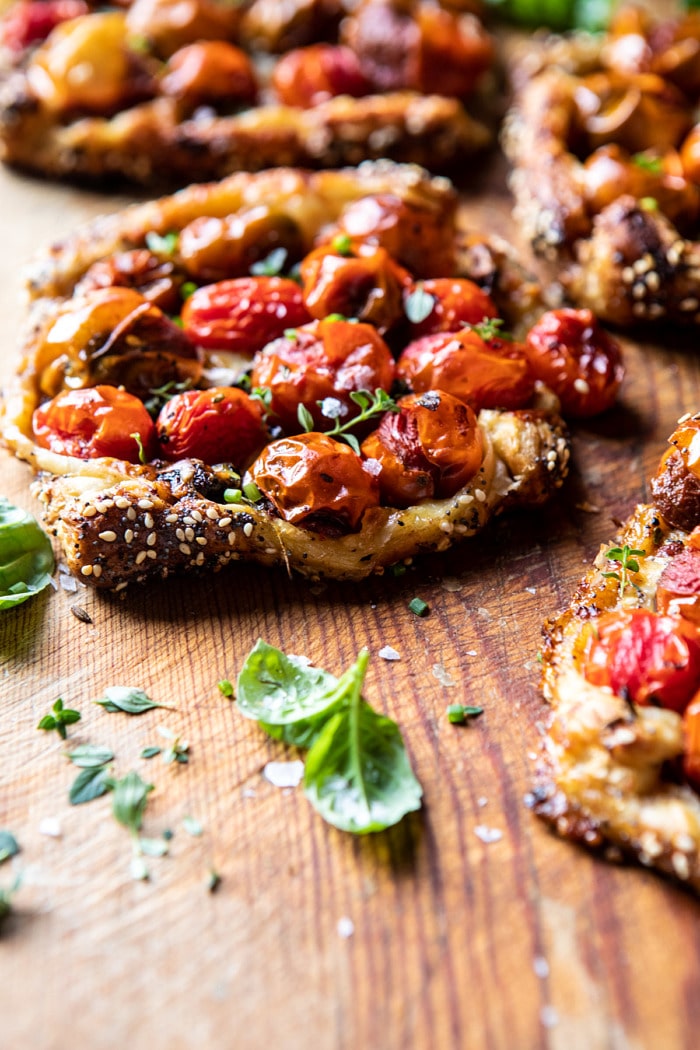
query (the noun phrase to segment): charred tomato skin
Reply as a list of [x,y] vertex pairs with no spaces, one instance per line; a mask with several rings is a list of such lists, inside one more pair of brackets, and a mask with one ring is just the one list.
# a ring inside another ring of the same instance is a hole
[[155,430],[153,422],[140,399],[124,390],[106,385],[66,390],[34,410],[33,429],[37,444],[56,453],[86,459],[101,457],[112,457],[134,463],[139,463],[142,449],[145,457],[149,458],[155,447]]
[[290,523],[320,530],[355,531],[360,525],[365,511],[379,504],[379,487],[376,479],[365,467],[360,457],[346,444],[336,441],[322,433],[310,432],[274,441],[265,448],[246,473],[246,480],[253,482],[281,518]]
[[365,439],[360,449],[367,460],[376,460],[380,466],[379,479],[382,502],[392,506],[406,507],[426,498],[446,498],[453,495],[470,481],[480,468],[484,453],[483,439],[475,413],[468,405],[446,393],[433,390],[420,395],[410,395],[398,401],[399,411],[386,413],[377,429]]
[[315,248],[302,261],[300,270],[303,286],[303,299],[312,317],[320,319],[336,314],[371,323],[384,335],[403,315],[403,291],[412,281],[410,274],[393,259],[383,247],[361,246],[356,253],[351,248],[348,254],[339,253],[332,245]]
[[208,463],[232,463],[239,470],[244,470],[267,441],[262,405],[243,391],[232,387],[215,387],[204,390],[189,390],[172,397],[162,408],[156,422],[156,432],[161,455],[164,459],[196,458]]
[[234,278],[199,287],[185,303],[182,310],[182,321],[185,334],[196,344],[210,350],[226,350],[250,357],[268,342],[283,333],[285,329],[301,325],[312,319],[304,303],[299,285],[287,278],[261,276]]
[[341,320],[322,320],[306,325],[271,343],[255,356],[251,375],[251,387],[264,387],[271,391],[269,408],[285,430],[290,432],[298,429],[298,408],[301,403],[308,409],[319,429],[330,424],[328,417],[324,417],[318,402],[334,397],[344,405],[344,420],[357,414],[359,409],[351,399],[350,393],[362,390],[390,389],[394,379],[395,365],[389,348],[373,326]]
[[564,414],[576,418],[585,418],[604,412],[614,404],[624,373],[621,350],[618,343],[606,333],[590,310],[565,308],[546,312],[528,333],[525,346],[533,374],[559,397]]
[[484,340],[474,329],[467,327],[456,333],[440,332],[419,338],[408,345],[401,354],[397,363],[397,377],[403,380],[417,394],[436,388],[447,393],[470,405],[476,412],[485,407],[512,410],[524,407],[533,395],[535,381],[522,345],[495,338]]
[[657,613],[644,609],[616,610],[605,613],[597,619],[595,630],[588,635],[582,659],[582,670],[585,678],[594,685],[610,688],[616,695],[625,697],[635,704],[656,704],[682,713],[700,685],[700,639],[696,627],[682,618]]

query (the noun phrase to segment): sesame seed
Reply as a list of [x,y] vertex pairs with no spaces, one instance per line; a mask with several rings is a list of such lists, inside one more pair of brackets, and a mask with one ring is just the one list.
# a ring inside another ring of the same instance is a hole
[[486,495],[483,490],[479,489],[474,489],[474,496],[478,502],[484,502],[486,499]]
[[638,282],[633,285],[632,290],[632,296],[636,299],[643,299],[647,291],[646,286],[643,282]]
[[98,534],[98,538],[106,542],[113,542],[118,538],[115,532],[111,530],[107,530]]
[[124,539],[127,544],[130,544],[133,540],[134,536],[134,532],[130,529],[126,529],[124,535]]
[[117,496],[114,501],[117,508],[122,510],[126,509],[129,505],[129,500],[124,496]]
[[144,517],[144,525],[146,529],[152,529],[154,525],[154,521],[153,516],[148,512]]
[[153,509],[154,505],[152,501],[148,499],[140,499],[137,505],[140,509],[145,510],[149,510]]
[[146,538],[146,542],[147,546],[151,547],[155,546],[157,539],[157,535],[155,532],[151,532]]
[[218,516],[218,511],[213,507],[209,507],[206,512],[206,516],[211,520],[217,520]]
[[84,517],[91,518],[95,516],[97,512],[95,507],[91,505],[86,505],[82,512]]
[[99,564],[95,564],[93,567],[93,575],[97,578],[101,576],[102,572],[102,566]]
[[625,266],[622,271],[621,274],[623,282],[627,284],[632,284],[635,278],[635,274],[634,269],[630,266]]
[[178,528],[175,530],[175,534],[178,541],[183,542],[185,541],[185,534],[182,528]]
[[225,528],[230,525],[232,520],[231,517],[223,517],[218,520],[218,526],[221,528]]
[[244,524],[243,531],[246,537],[250,537],[253,533],[253,525],[250,521]]
[[652,291],[658,291],[660,287],[660,279],[659,275],[656,271],[652,271],[646,275],[646,284],[648,288]]
[[200,511],[196,509],[191,510],[191,515],[197,523],[202,523],[203,517]]
[[673,836],[673,844],[676,849],[686,853],[691,853],[694,849],[695,844],[693,839],[687,832],[679,832]]
[[104,514],[108,508],[108,504],[104,501],[95,501],[95,507],[97,512]]
[[194,530],[190,527],[185,528],[185,539],[189,542],[193,541],[195,537]]
[[582,394],[586,394],[590,392],[590,387],[587,381],[580,377],[574,381],[573,385],[576,391]]
[[682,300],[679,305],[681,310],[690,312],[695,311],[698,307],[699,303],[697,298],[693,297],[689,297]]
[[151,559],[154,559],[158,557],[158,552],[152,549],[150,549],[145,552],[147,557]]
[[205,557],[203,552],[199,552],[196,557],[194,561],[196,565],[200,566],[204,564]]
[[195,524],[195,519],[190,516],[186,516],[182,518],[184,525],[188,525],[191,526]]
[[650,261],[648,256],[636,260],[633,264],[633,271],[638,275],[644,274],[645,272],[649,270],[654,260]]
[[678,852],[674,852],[671,857],[671,863],[677,877],[683,880],[689,879],[690,869],[688,859],[684,853]]
[[638,317],[645,316],[646,312],[646,305],[642,302],[635,302],[632,307],[632,311],[634,315]]
[[145,550],[143,550],[138,552],[135,558],[135,564],[138,565],[142,564],[145,560],[147,555]]
[[179,547],[180,552],[188,557],[191,553],[191,549],[186,543],[180,543]]
[[81,567],[81,574],[87,577],[91,576],[93,571],[93,566],[89,564]]
[[659,303],[651,302],[648,307],[648,316],[652,319],[656,319],[664,315],[666,312],[665,308]]
[[178,520],[178,515],[175,513],[170,513],[164,517],[165,522],[169,524],[175,524]]
[[136,521],[137,514],[135,508],[130,506],[126,513],[127,518],[132,521]]
[[207,539],[204,537],[197,537],[196,540],[197,544],[201,546],[206,546],[207,544]]
[[232,531],[228,535],[228,541],[229,545],[234,545],[236,541],[236,533]]

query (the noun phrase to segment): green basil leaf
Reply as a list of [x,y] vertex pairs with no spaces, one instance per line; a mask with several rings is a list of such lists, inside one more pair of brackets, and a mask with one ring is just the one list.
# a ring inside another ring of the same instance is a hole
[[105,794],[111,789],[111,782],[107,769],[103,766],[94,766],[81,769],[69,790],[69,801],[73,806],[88,802]]
[[112,805],[113,815],[118,822],[133,832],[137,832],[140,830],[149,794],[153,789],[155,785],[147,784],[135,771],[131,771],[123,778],[113,783],[114,792]]
[[0,497],[0,610],[8,609],[20,604],[49,585],[54,567],[54,557],[49,537],[40,527],[35,518],[20,508],[13,505],[4,497]]
[[343,704],[343,699],[339,699],[319,715],[309,718],[302,719],[296,722],[279,725],[263,722],[259,723],[260,727],[271,737],[288,745],[304,749],[312,747],[331,715],[335,713]]
[[106,689],[104,697],[94,702],[102,706],[106,711],[113,712],[119,711],[133,715],[137,715],[153,709],[164,706],[151,700],[143,690],[124,686],[113,686]]
[[92,769],[103,766],[110,762],[114,757],[113,753],[109,748],[87,744],[78,746],[68,754],[68,757],[73,764],[81,768]]
[[286,654],[259,639],[249,655],[238,677],[236,691],[238,706],[244,716],[260,721],[277,725],[284,725],[308,719],[321,713],[336,703],[335,690],[339,683],[336,678],[319,668],[309,666],[305,660],[296,656]]
[[0,830],[0,864],[18,853],[20,848],[13,834],[7,830]]
[[423,792],[411,768],[398,726],[390,719],[376,712],[365,702],[361,700],[334,714],[307,755],[304,779],[304,790],[310,802],[325,820],[341,830],[362,834],[382,830],[397,823],[409,812],[419,809]]

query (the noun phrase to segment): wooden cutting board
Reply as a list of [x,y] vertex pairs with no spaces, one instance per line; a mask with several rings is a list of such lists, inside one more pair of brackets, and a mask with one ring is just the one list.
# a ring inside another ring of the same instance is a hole
[[[15,832],[23,851],[0,870],[3,887],[20,870],[24,879],[0,941],[0,1045],[35,1050],[159,1049],[406,1050],[413,1048],[496,1050],[627,1050],[696,1047],[700,1014],[699,914],[696,900],[646,872],[612,866],[552,837],[523,805],[545,708],[537,692],[539,631],[544,617],[566,603],[573,585],[614,527],[647,492],[647,480],[680,413],[700,409],[699,358],[672,339],[666,348],[626,341],[628,371],[619,412],[576,429],[574,473],[557,503],[538,513],[500,519],[486,536],[417,563],[402,577],[387,575],[359,584],[313,586],[301,579],[238,565],[214,578],[177,580],[114,597],[59,588],[0,616],[0,825]],[[425,808],[389,832],[356,839],[325,826],[298,789],[274,787],[261,776],[266,762],[297,758],[245,720],[217,689],[218,679],[235,677],[246,654],[259,636],[339,674],[365,645],[373,654],[364,694],[399,723],[425,794]],[[121,202],[0,172],[3,230],[0,276],[1,375],[9,375],[21,321],[20,268],[40,245]],[[59,740],[35,728],[58,696],[83,713],[70,741],[110,746],[117,776],[133,768],[156,785],[145,818],[145,835],[174,831],[168,857],[150,860],[150,881],[130,879],[130,836],[111,818],[109,798],[72,808],[66,797],[75,773]],[[509,200],[498,164],[481,175],[484,190],[471,204],[476,225],[512,234]],[[93,702],[113,684],[137,685],[168,707],[136,718],[106,713]],[[138,757],[145,746],[162,743],[159,726],[190,741],[190,764],[174,766]],[[34,512],[27,469],[2,452],[0,491]],[[454,701],[482,704],[486,713],[470,727],[450,725],[444,710]],[[429,603],[430,615],[419,619],[407,607],[415,595]],[[187,815],[202,823],[203,834],[193,838],[182,826]],[[211,869],[222,876],[217,893],[206,889]],[[388,663],[377,655],[388,644],[401,658]],[[76,618],[75,605],[89,613],[91,624]]]

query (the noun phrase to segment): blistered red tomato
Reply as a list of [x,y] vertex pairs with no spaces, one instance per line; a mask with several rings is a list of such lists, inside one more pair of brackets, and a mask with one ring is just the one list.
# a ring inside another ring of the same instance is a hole
[[266,447],[247,473],[246,480],[254,482],[284,520],[309,528],[333,532],[358,529],[365,511],[379,503],[379,489],[376,479],[349,445],[336,441],[321,433],[310,432],[274,441]]
[[373,392],[378,388],[388,391],[393,383],[395,367],[390,350],[380,335],[371,325],[340,320],[325,320],[304,326],[271,343],[255,356],[251,376],[251,387],[265,387],[271,391],[270,409],[287,431],[298,430],[298,406],[303,404],[310,413],[319,429],[330,428],[332,421],[322,402],[330,398],[339,403],[343,420],[351,419],[359,410],[349,394],[362,390]]
[[63,391],[51,400],[39,406],[33,415],[33,430],[37,444],[53,452],[85,459],[100,457],[113,457],[137,464],[141,457],[150,458],[154,448],[155,429],[153,422],[141,401],[134,395],[115,387],[103,385],[98,387]]
[[183,305],[182,320],[185,333],[197,344],[207,349],[232,351],[250,357],[268,342],[283,333],[285,329],[295,327],[311,320],[311,316],[303,301],[301,290],[295,282],[286,278],[261,276],[234,278],[198,288]]
[[22,0],[12,6],[4,17],[0,31],[0,38],[3,45],[14,51],[21,51],[33,44],[43,41],[58,24],[88,13],[88,4],[81,0]]
[[606,333],[590,310],[560,309],[545,313],[529,332],[526,341],[526,349],[533,375],[558,395],[564,413],[573,417],[588,417],[602,412],[611,407],[615,400],[624,372],[619,344]]
[[638,704],[654,703],[682,712],[700,685],[700,640],[697,629],[686,620],[641,609],[606,612],[596,622],[596,629],[590,633],[584,654],[582,668],[584,676],[594,685],[608,687],[616,694]]
[[406,312],[410,322],[411,316],[411,299],[415,304],[417,296],[423,298],[425,303],[422,319],[410,324],[410,338],[415,339],[437,332],[455,332],[468,325],[476,325],[487,319],[494,319],[499,315],[492,298],[474,282],[467,279],[455,278],[436,278],[420,282],[405,293],[407,304]]
[[478,471],[483,459],[483,439],[475,414],[469,406],[448,394],[438,391],[431,391],[421,395],[411,395],[399,400],[399,412],[387,412],[377,430],[367,437],[361,447],[363,456],[380,464],[379,480],[382,502],[394,506],[408,506],[426,498],[445,498],[451,496],[466,484]]
[[671,559],[659,578],[656,594],[657,612],[679,615],[700,625],[700,551],[695,546],[686,548]]
[[359,62],[354,52],[349,47],[320,43],[290,51],[278,59],[274,68],[271,82],[280,102],[286,105],[305,108],[322,102],[339,95],[359,97],[368,93],[370,89],[369,83],[361,72]]
[[496,337],[485,340],[473,329],[467,328],[455,333],[438,333],[420,338],[406,346],[397,363],[397,377],[403,379],[417,394],[432,389],[442,390],[465,402],[477,411],[483,408],[517,409],[527,404],[534,392],[534,380],[523,346]]
[[255,102],[257,95],[257,84],[255,72],[249,56],[239,48],[225,41],[213,40],[193,43],[181,48],[169,59],[159,85],[161,93],[175,98],[189,109],[206,104],[213,105],[227,103],[249,104]]
[[342,255],[332,244],[315,249],[302,260],[301,267],[304,300],[309,311],[316,318],[321,319],[334,314],[370,322],[383,334],[403,315],[402,291],[412,282],[409,273],[398,265],[384,249],[366,246]]
[[229,387],[216,387],[203,390],[189,390],[173,397],[162,407],[156,423],[157,436],[161,453],[165,459],[172,460],[184,457],[198,458],[208,463],[232,463],[239,471],[244,469],[265,444],[267,437],[261,404],[240,389]]

